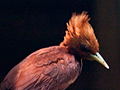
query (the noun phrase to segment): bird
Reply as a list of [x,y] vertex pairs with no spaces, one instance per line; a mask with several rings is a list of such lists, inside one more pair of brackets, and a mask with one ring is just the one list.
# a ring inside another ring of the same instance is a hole
[[90,23],[89,22],[90,19],[89,16],[86,11],[81,12],[83,13],[73,13],[70,20],[66,23],[67,27],[67,30],[65,31],[65,35],[63,40],[59,45],[53,46],[48,47],[40,49],[34,52],[29,55],[23,60],[10,70],[10,71],[6,76],[0,85],[0,90],[64,90],[68,87],[73,83],[75,82],[75,81],[81,73],[83,65],[83,60],[89,60],[93,61],[94,60],[98,62],[108,69],[109,69],[109,66],[108,65],[100,54],[99,51],[99,44],[94,32],[94,31]]

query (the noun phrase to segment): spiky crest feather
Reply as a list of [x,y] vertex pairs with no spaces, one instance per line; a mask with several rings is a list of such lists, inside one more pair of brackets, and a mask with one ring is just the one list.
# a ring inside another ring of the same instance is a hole
[[69,23],[65,23],[67,24],[66,36],[65,34],[64,40],[60,45],[62,46],[63,45],[70,51],[75,50],[75,52],[79,53],[80,51],[80,45],[86,45],[91,51],[91,52],[95,54],[97,50],[98,52],[99,50],[99,46],[98,42],[96,38],[92,27],[89,23],[90,18],[88,18],[87,12],[83,12],[80,14],[73,13],[73,14],[70,20],[69,19]]

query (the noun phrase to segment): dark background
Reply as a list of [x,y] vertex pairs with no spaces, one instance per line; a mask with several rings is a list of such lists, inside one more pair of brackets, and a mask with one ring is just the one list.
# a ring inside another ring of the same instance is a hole
[[90,14],[91,19],[90,23],[91,23],[95,31],[97,37],[100,44],[100,52],[110,67],[110,69],[108,70],[98,63],[85,60],[82,62],[84,63],[83,70],[81,74],[74,84],[73,84],[66,90],[120,90],[120,29],[119,31],[120,25],[119,21],[120,15],[120,3],[116,0],[18,0],[2,0],[4,1],[0,1],[0,83],[6,75],[12,67],[13,67],[31,53],[41,48],[55,45],[59,45],[59,44],[63,39],[64,34],[65,36],[66,25],[66,21],[67,23],[70,18],[73,11],[74,12],[80,13],[83,11],[88,11],[89,16]]

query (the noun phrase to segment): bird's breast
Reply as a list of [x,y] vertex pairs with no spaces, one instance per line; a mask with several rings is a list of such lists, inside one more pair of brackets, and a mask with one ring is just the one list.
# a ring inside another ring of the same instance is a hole
[[75,59],[74,55],[68,54],[64,54],[62,55],[63,59],[62,61],[61,59],[59,63],[62,65],[60,66],[62,71],[63,69],[66,75],[69,80],[67,82],[69,85],[75,81],[80,74],[80,73],[82,69],[82,62],[83,61],[79,62]]
[[68,67],[70,70],[70,76],[71,78],[69,82],[68,83],[70,84],[74,82],[80,74],[82,69],[82,68],[78,62],[74,62],[76,63],[71,63]]

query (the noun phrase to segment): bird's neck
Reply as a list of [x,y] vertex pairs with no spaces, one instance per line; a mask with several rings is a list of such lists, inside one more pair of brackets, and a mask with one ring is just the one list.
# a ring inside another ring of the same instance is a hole
[[75,56],[76,57],[81,57],[79,55],[79,51],[78,47],[71,45],[70,43],[68,44],[64,41],[60,43],[60,46],[64,48],[67,52]]
[[70,54],[74,55],[75,59],[80,62],[81,62],[81,58],[82,59],[78,52],[77,52],[75,48],[71,47],[65,45],[63,41],[62,43],[61,41],[60,46],[61,47],[67,52]]

